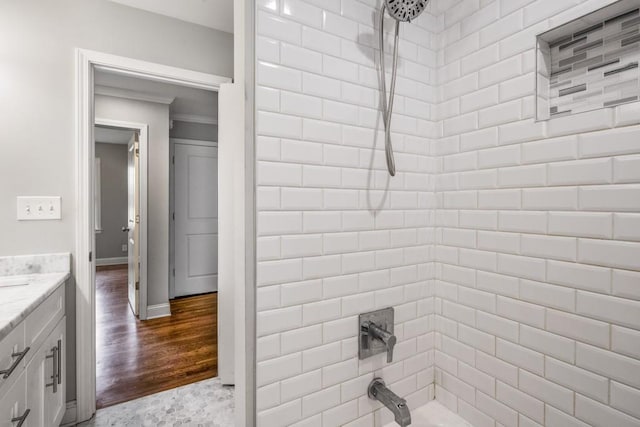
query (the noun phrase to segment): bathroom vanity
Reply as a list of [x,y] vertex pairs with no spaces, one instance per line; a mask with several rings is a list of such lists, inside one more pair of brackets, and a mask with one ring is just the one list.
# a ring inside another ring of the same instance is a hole
[[70,276],[70,254],[65,254],[10,257],[0,257],[0,426],[17,426],[42,427],[58,426],[63,418],[66,406],[66,390],[65,377],[66,347],[65,284]]

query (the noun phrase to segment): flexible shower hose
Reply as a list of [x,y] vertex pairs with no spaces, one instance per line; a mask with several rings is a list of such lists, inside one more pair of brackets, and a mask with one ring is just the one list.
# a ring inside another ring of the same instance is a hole
[[381,77],[382,95],[383,121],[385,128],[385,151],[388,171],[391,176],[395,176],[396,172],[393,150],[390,131],[394,97],[396,80],[398,52],[399,30],[399,21],[395,21],[394,51],[393,56],[393,65],[389,98],[387,102],[386,93],[386,77],[384,51],[384,19],[386,7],[384,4],[380,14],[380,35],[379,39],[380,47],[380,62],[382,78]]

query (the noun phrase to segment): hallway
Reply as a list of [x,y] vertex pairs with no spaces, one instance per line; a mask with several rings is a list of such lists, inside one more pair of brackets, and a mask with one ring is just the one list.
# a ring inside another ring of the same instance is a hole
[[171,316],[143,321],[136,319],[128,305],[127,296],[127,270],[126,266],[100,267],[96,273],[96,346],[97,408],[102,408],[217,376],[217,293],[171,300]]

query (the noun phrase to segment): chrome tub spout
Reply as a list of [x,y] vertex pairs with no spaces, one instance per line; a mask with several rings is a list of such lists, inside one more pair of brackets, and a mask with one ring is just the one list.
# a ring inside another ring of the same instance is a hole
[[382,403],[394,414],[395,422],[402,427],[410,426],[411,422],[411,418],[410,411],[406,403],[406,400],[400,397],[386,387],[384,381],[380,378],[376,378],[369,384],[368,393],[369,398],[380,401]]

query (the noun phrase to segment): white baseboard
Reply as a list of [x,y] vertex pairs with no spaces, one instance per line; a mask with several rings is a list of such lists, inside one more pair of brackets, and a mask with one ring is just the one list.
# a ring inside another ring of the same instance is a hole
[[169,303],[160,304],[152,305],[147,306],[147,320],[157,318],[171,316],[170,305]]
[[77,404],[76,400],[66,402],[66,410],[62,420],[60,426],[61,427],[75,426],[77,422]]
[[112,258],[97,258],[96,261],[96,266],[107,266],[114,265],[127,264],[128,262],[128,257],[114,257]]

